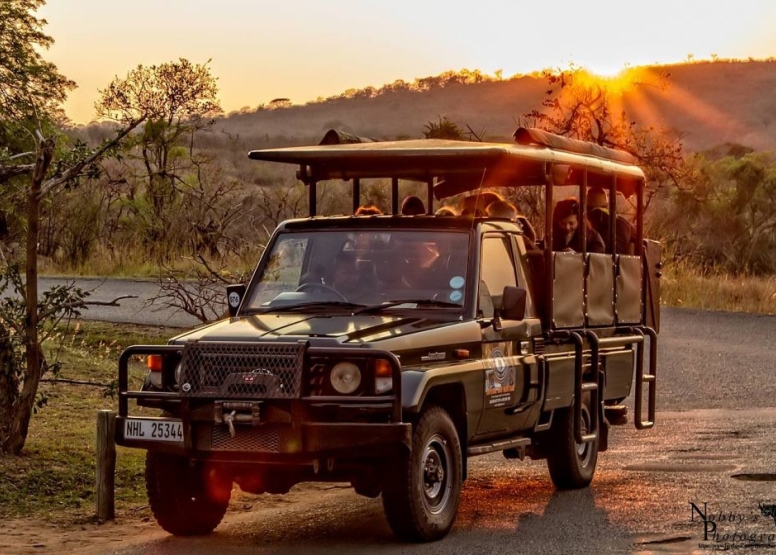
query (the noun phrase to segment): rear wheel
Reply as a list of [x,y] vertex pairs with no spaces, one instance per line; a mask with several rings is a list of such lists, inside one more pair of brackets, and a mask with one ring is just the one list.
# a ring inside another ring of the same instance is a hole
[[396,536],[406,541],[432,541],[444,537],[452,527],[459,505],[462,483],[462,458],[460,441],[452,420],[446,411],[434,405],[426,410],[414,428],[411,454],[397,460],[383,491],[383,504],[389,524]]
[[184,457],[149,451],[146,457],[145,481],[150,506],[156,520],[164,530],[174,535],[182,536],[203,535],[211,533],[221,521],[226,511],[231,493],[231,481],[218,476],[213,469],[208,470],[200,463],[192,463]]
[[[591,442],[583,443],[577,443],[575,437],[573,407],[555,411],[555,421],[550,432],[549,445],[547,460],[551,478],[556,487],[560,489],[575,489],[588,486],[592,480],[595,472],[598,454],[599,436]],[[583,398],[582,413],[582,434],[586,434],[594,428],[591,420],[590,395],[586,394]]]

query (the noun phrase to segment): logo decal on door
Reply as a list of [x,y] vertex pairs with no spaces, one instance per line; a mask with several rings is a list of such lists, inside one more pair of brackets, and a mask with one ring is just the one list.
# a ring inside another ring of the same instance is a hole
[[491,354],[491,358],[487,359],[490,367],[486,369],[485,378],[485,391],[487,406],[494,407],[506,406],[512,403],[512,395],[515,390],[516,368],[509,365],[503,353],[500,349],[494,349]]

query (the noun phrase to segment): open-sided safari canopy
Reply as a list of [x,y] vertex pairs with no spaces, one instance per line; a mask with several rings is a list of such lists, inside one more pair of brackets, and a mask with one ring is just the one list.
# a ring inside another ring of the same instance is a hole
[[[570,139],[535,129],[520,128],[514,133],[515,144],[428,139],[377,142],[332,130],[328,132],[320,145],[250,151],[251,159],[300,165],[297,177],[308,186],[310,215],[316,215],[317,182],[328,180],[353,180],[353,210],[360,204],[360,179],[390,178],[392,185],[392,213],[398,213],[398,180],[425,182],[428,186],[428,213],[433,214],[433,198],[442,199],[462,193],[488,188],[510,188],[526,186],[546,186],[547,215],[552,214],[553,186],[580,186],[580,202],[584,212],[588,187],[600,187],[608,191],[612,221],[616,216],[616,192],[627,198],[636,195],[636,248],[640,249],[642,236],[644,174],[630,154],[582,141]],[[552,218],[546,218],[545,244],[552,245]],[[616,225],[610,225],[611,233],[615,231]]]
[[[568,286],[580,280],[585,271],[578,256],[560,256],[552,251],[554,191],[557,186],[577,186],[581,213],[586,213],[588,189],[599,186],[608,192],[610,218],[608,244],[616,245],[617,193],[629,198],[635,197],[635,233],[632,239],[633,257],[607,255],[613,265],[606,264],[605,278],[594,278],[587,284],[588,294],[594,289],[593,281],[606,284],[604,297],[607,317],[633,303],[625,300],[626,285],[639,284],[638,291],[632,291],[636,299],[646,292],[642,288],[641,258],[644,253],[643,221],[645,176],[631,154],[582,141],[565,138],[537,129],[519,128],[514,134],[515,144],[428,139],[378,142],[331,130],[319,145],[251,151],[249,155],[251,159],[299,165],[297,177],[308,186],[310,216],[316,215],[317,182],[329,180],[353,181],[353,211],[360,205],[361,179],[388,179],[391,183],[392,213],[398,214],[398,189],[399,179],[426,183],[428,188],[427,211],[433,215],[433,199],[443,199],[459,194],[491,188],[543,187],[545,202],[543,255],[544,276],[575,275],[565,284],[558,282],[541,293],[547,307],[554,307],[545,316],[561,327],[574,327],[592,307],[580,308],[585,287],[577,287],[580,297],[574,304],[574,317],[558,317],[563,311],[552,289]],[[657,310],[645,302],[635,310],[642,316],[631,319],[659,326]],[[649,279],[643,284],[649,294],[657,294],[657,283]],[[622,283],[618,295],[616,282],[624,274],[637,274]],[[600,263],[603,255],[596,255],[595,260],[584,261],[585,265]],[[647,314],[642,314],[642,306],[647,306]],[[574,264],[574,271],[564,266]]]

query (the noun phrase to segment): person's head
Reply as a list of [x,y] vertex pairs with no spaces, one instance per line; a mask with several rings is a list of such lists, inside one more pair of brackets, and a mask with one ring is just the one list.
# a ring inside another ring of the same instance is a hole
[[567,236],[575,232],[579,227],[580,208],[578,200],[572,197],[559,201],[556,205],[553,212],[553,225],[557,231]]
[[332,278],[332,286],[340,292],[347,292],[355,290],[359,283],[359,275],[357,269],[357,262],[355,253],[352,251],[341,251],[335,259],[334,270]]
[[499,218],[506,218],[514,221],[517,217],[518,213],[516,207],[510,202],[504,200],[501,200],[490,203],[486,209],[486,215],[490,217]]
[[482,191],[463,198],[461,205],[461,215],[468,215],[475,214],[477,211],[484,212],[487,207],[494,202],[504,200],[502,196],[492,191]]
[[426,213],[425,207],[422,200],[419,197],[411,195],[404,199],[401,205],[401,215],[422,215]]
[[369,215],[382,215],[383,213],[381,209],[374,205],[362,205],[355,211],[354,215],[358,216]]
[[478,208],[468,207],[461,210],[460,216],[471,218],[479,218],[485,216],[485,212]]
[[458,213],[454,207],[450,206],[444,206],[435,211],[435,216],[458,216]]
[[588,191],[587,196],[587,206],[588,210],[599,208],[607,208],[608,204],[607,197],[605,191],[600,187],[594,187]]

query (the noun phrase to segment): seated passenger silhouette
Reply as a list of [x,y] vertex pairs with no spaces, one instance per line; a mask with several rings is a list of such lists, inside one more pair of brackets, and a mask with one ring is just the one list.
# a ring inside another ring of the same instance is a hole
[[553,251],[582,252],[582,233],[586,235],[587,252],[594,253],[605,253],[605,245],[599,233],[594,230],[585,217],[580,223],[580,204],[576,198],[571,197],[558,202],[553,212]]

